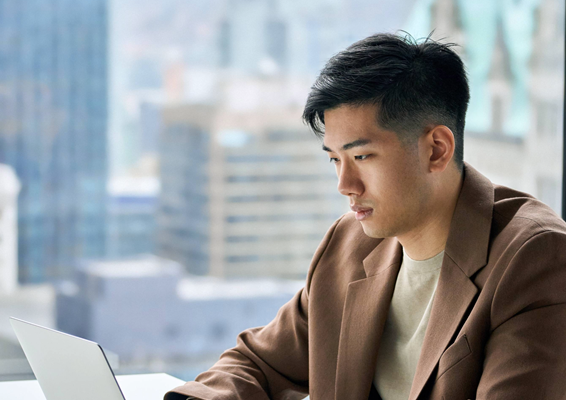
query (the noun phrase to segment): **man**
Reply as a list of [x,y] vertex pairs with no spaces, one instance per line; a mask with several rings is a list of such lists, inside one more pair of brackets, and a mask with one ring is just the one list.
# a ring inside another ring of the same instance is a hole
[[235,348],[226,351],[211,369],[165,396],[166,400],[187,398],[229,400],[300,399],[309,394],[312,400],[401,400],[520,399],[553,400],[566,399],[566,225],[552,210],[529,195],[495,185],[463,161],[463,134],[469,91],[463,64],[450,46],[427,40],[421,44],[395,35],[377,34],[358,42],[330,59],[312,88],[303,114],[305,120],[323,140],[323,148],[335,166],[339,180],[338,191],[349,198],[352,212],[344,215],[330,228],[314,256],[304,289],[282,308],[269,326],[243,331]]

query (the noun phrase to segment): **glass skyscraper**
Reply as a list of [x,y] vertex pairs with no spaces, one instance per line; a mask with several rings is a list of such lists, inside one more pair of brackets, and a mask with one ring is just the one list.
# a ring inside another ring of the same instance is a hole
[[0,0],[0,162],[13,166],[22,184],[19,200],[19,280],[23,283],[42,282],[69,275],[78,258],[102,257],[105,251],[105,213],[107,166],[107,5],[105,0]]

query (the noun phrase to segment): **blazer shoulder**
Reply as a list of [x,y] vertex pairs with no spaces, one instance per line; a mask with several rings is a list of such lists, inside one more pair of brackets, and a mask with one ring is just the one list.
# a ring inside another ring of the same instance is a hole
[[566,223],[552,208],[528,194],[504,186],[494,185],[494,206],[493,210],[494,228],[497,233],[504,231],[513,231],[518,236],[524,237],[525,240],[544,232],[553,232],[566,234]]

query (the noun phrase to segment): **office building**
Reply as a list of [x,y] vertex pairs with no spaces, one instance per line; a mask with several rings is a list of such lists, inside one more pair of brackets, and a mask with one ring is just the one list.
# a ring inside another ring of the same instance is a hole
[[17,254],[17,202],[20,189],[20,184],[12,168],[6,165],[0,164],[0,265],[0,296],[10,294],[14,292],[18,285],[17,276],[18,265]]
[[[348,210],[348,200],[336,191],[337,181],[334,166],[328,163],[328,157],[321,149],[321,144],[307,128],[301,123],[299,107],[271,106],[267,104],[253,113],[237,112],[230,110],[218,118],[225,123],[216,133],[212,149],[214,169],[211,173],[211,187],[216,187],[215,196],[211,201],[211,267],[211,274],[219,276],[270,276],[295,279],[305,278],[314,252],[327,229],[339,216]],[[268,96],[269,88],[269,84],[259,92],[261,97]]]
[[333,166],[329,164],[320,143],[301,121],[302,83],[286,78],[249,78],[243,82],[226,77],[219,87],[220,106],[206,106],[191,104],[166,107],[163,112],[161,167],[162,191],[157,225],[158,255],[181,262],[189,272],[224,277],[245,277],[256,276],[290,278],[304,278],[317,245],[330,225],[349,208],[347,200],[336,191],[337,180]]
[[96,262],[85,262],[78,270],[74,279],[66,281],[58,286],[56,299],[57,329],[95,341],[119,356],[122,365],[160,360],[164,363],[210,357],[217,358],[221,352],[235,345],[237,335],[245,329],[266,324],[274,318],[279,308],[289,300],[302,286],[304,282],[265,280],[224,281],[209,277],[188,277],[177,263],[155,257],[142,257],[122,261]]
[[107,123],[107,0],[62,0],[58,1],[0,1],[0,162],[14,167],[22,186],[18,203],[19,279],[23,284],[47,281],[69,275],[77,259],[84,257],[101,257],[105,252],[105,232],[107,161],[106,129]]

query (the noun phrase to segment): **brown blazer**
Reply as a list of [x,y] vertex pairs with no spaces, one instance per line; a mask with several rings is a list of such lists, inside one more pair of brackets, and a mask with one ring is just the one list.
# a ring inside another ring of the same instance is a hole
[[[566,224],[550,208],[528,195],[502,186],[496,186],[466,163],[463,184],[453,218],[432,310],[409,400],[522,400],[566,400]],[[283,400],[300,399],[310,394],[310,400],[355,400],[380,399],[372,383],[379,345],[401,261],[402,249],[396,238],[376,239],[367,237],[351,212],[339,219],[329,230],[316,252],[310,267],[305,287],[292,300],[282,307],[273,321],[265,327],[249,329],[240,334],[235,348],[226,351],[212,368],[186,384],[167,394],[165,399],[182,398],[189,395],[206,400]]]

